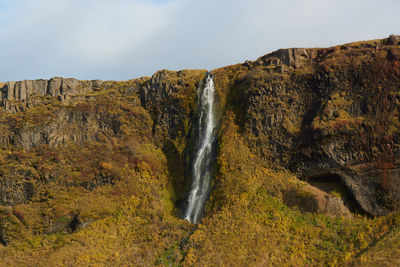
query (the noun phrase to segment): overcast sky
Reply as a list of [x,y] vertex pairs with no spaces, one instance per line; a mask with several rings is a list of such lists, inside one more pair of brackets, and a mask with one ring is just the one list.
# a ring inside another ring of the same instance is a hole
[[46,78],[57,76],[85,79],[121,80],[144,76],[149,76],[159,69],[168,69],[177,70],[191,68],[203,68],[211,70],[218,67],[254,59],[277,49],[287,47],[323,47],[360,40],[383,38],[392,33],[400,34],[400,0],[195,0],[0,0],[0,81]]

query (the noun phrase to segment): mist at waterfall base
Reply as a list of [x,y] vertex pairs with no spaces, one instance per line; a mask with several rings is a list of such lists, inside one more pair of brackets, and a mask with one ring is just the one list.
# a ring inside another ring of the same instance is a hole
[[208,74],[205,80],[205,83],[200,84],[198,91],[198,113],[199,117],[198,122],[198,135],[195,144],[195,148],[194,157],[192,163],[192,179],[193,179],[187,202],[187,209],[184,218],[192,223],[197,223],[201,218],[205,203],[209,195],[210,191],[212,175],[211,165],[214,152],[214,148],[216,121],[214,114],[214,102],[215,86],[212,75]]

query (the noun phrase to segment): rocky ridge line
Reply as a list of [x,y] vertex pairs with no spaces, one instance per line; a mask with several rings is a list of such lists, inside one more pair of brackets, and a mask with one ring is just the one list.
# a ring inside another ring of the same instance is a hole
[[65,78],[55,77],[48,80],[42,79],[34,80],[12,81],[6,82],[2,88],[0,88],[0,106],[4,107],[8,111],[15,111],[13,105],[14,102],[19,101],[25,102],[35,95],[38,96],[50,96],[59,97],[60,100],[65,100],[70,95],[90,92],[99,88],[104,83],[99,80],[83,81],[72,78]]

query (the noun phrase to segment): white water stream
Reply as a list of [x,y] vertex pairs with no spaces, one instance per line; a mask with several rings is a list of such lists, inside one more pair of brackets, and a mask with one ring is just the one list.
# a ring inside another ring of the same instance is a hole
[[209,195],[211,182],[211,162],[213,155],[213,145],[215,138],[214,130],[216,126],[214,111],[214,99],[215,87],[213,78],[209,73],[204,85],[200,85],[198,90],[199,108],[198,135],[195,146],[195,151],[192,169],[193,180],[190,192],[189,192],[187,209],[185,215],[185,219],[193,223],[197,223],[201,217],[205,203]]

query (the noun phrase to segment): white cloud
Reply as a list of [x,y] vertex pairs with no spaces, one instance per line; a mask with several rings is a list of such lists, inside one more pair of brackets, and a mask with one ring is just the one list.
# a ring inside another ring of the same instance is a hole
[[27,0],[21,5],[16,7],[12,10],[6,25],[0,28],[0,36],[3,36],[0,45],[1,61],[7,65],[0,67],[2,79],[7,79],[7,72],[12,72],[11,79],[34,78],[31,76],[61,75],[56,72],[70,76],[76,73],[81,79],[85,77],[85,72],[91,68],[96,69],[101,65],[108,66],[125,57],[132,51],[144,50],[143,45],[161,31],[169,22],[176,6],[175,4],[159,4],[148,1],[133,1],[119,0],[115,1],[97,0],[88,0],[84,1],[74,0],[43,0],[37,1]]
[[140,2],[120,5],[116,5],[110,1],[98,1],[93,7],[87,6],[85,10],[81,11],[77,15],[82,17],[75,22],[76,30],[69,32],[67,48],[72,51],[79,51],[79,56],[84,57],[93,62],[106,63],[116,57],[124,56],[127,51],[142,49],[144,43],[162,30],[168,24],[170,19],[168,11],[169,7],[155,5],[155,4]]
[[149,75],[161,68],[179,69],[188,68],[213,68],[254,58],[281,47],[291,47],[328,46],[363,39],[382,38],[391,33],[399,33],[400,21],[397,14],[400,9],[400,2],[393,0],[357,0],[353,1],[337,0],[328,1],[312,0],[285,0],[277,1],[255,0],[67,0],[0,0],[0,80],[14,80],[30,78],[48,78],[54,76],[76,77],[82,79],[126,79],[143,75]]

